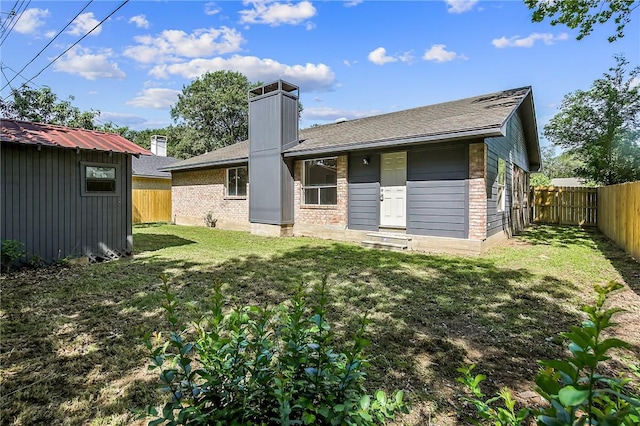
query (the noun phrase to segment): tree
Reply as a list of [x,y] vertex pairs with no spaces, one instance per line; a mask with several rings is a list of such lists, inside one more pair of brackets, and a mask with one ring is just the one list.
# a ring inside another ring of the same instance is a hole
[[176,149],[181,157],[197,155],[225,146],[239,142],[248,138],[248,108],[247,93],[252,86],[248,79],[241,73],[229,71],[217,71],[207,73],[196,79],[190,84],[183,87],[182,93],[178,97],[178,101],[171,109],[171,116],[183,129],[183,135]]
[[531,0],[525,0],[525,4],[533,11],[532,22],[541,22],[546,18],[551,18],[551,25],[564,24],[572,29],[579,28],[578,41],[591,33],[595,24],[604,24],[612,18],[616,25],[616,33],[608,37],[610,43],[624,36],[624,28],[630,21],[630,13],[640,5],[639,0],[575,0],[571,1]]
[[34,89],[26,87],[12,90],[11,95],[13,99],[10,101],[2,101],[0,108],[0,112],[4,118],[7,118],[52,124],[62,125],[70,127],[89,129],[91,130],[96,128],[93,120],[101,113],[95,110],[83,111],[70,103],[75,99],[72,95],[66,100],[59,100],[57,95],[47,86],[38,89]]
[[640,87],[633,84],[634,80],[640,73],[640,67],[636,67],[629,72],[624,69],[628,62],[621,56],[615,56],[617,65],[599,79],[595,80],[590,89],[586,91],[579,90],[565,95],[559,111],[544,128],[544,134],[551,142],[564,148],[584,164],[576,170],[578,175],[598,183],[607,185],[640,179]]

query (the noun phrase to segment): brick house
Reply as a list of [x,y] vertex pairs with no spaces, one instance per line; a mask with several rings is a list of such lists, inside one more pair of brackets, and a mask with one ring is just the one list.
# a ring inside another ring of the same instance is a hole
[[204,216],[215,218],[217,227],[250,231],[257,234],[274,236],[301,235],[362,242],[366,245],[479,253],[529,224],[528,197],[529,173],[539,169],[540,153],[531,87],[515,89],[370,117],[298,130],[298,88],[282,80],[250,90],[249,96],[249,140],[176,163],[164,169],[172,173],[172,219],[177,224],[205,225]]

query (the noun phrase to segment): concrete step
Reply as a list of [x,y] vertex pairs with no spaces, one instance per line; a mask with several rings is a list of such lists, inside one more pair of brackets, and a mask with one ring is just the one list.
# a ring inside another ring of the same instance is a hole
[[387,242],[381,241],[365,240],[360,243],[364,247],[376,249],[388,250],[395,251],[403,251],[408,249],[408,244]]
[[411,237],[405,234],[392,233],[384,232],[375,232],[371,233],[368,233],[367,236],[385,242],[390,240],[392,241],[396,240],[405,242],[407,241],[411,241]]

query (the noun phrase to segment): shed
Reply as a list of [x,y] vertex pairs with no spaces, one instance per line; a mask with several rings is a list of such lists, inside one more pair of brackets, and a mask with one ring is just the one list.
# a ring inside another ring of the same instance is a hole
[[131,255],[133,246],[132,227],[132,205],[131,161],[133,156],[146,155],[150,152],[116,134],[39,123],[2,119],[0,125],[0,188],[1,240],[16,240],[22,243],[27,254],[24,260],[35,259],[45,262],[51,262],[70,257],[86,256],[91,260],[111,259]]

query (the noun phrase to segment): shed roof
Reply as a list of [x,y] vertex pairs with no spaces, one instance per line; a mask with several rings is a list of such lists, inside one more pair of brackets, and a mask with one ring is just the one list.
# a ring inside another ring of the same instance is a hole
[[116,134],[90,130],[65,127],[64,126],[6,119],[1,119],[0,124],[0,142],[9,142],[30,145],[37,145],[66,148],[115,152],[138,155],[151,155],[151,152]]
[[[457,100],[364,118],[319,126],[301,130],[299,134],[299,143],[283,153],[287,157],[306,157],[314,155],[332,154],[358,150],[399,146],[420,143],[449,141],[462,139],[504,136],[509,118],[523,105],[525,131],[530,162],[533,170],[539,166],[540,156],[531,88],[523,87]],[[240,143],[213,151],[172,165],[163,170],[183,170],[243,162],[248,161],[248,140]]]
[[171,173],[158,170],[181,160],[173,157],[158,156],[154,155],[142,156],[138,158],[134,157],[132,160],[132,173],[134,177],[139,177],[160,178],[171,179]]

